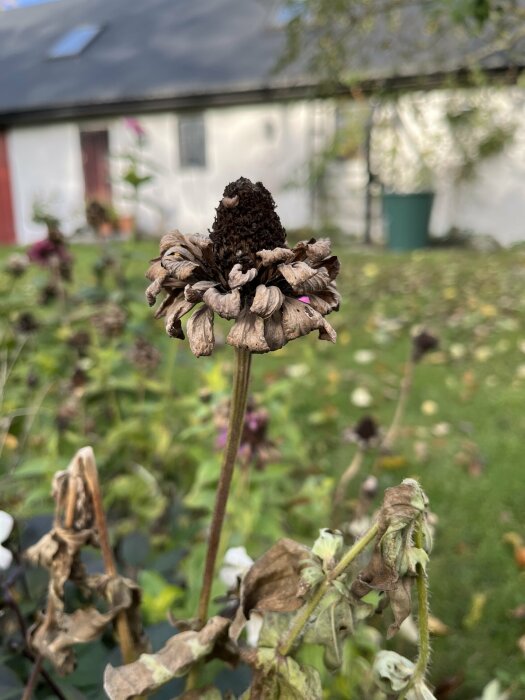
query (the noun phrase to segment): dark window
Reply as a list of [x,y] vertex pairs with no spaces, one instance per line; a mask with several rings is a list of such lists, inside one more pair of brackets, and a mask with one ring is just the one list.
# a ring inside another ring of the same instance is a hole
[[205,127],[204,115],[201,113],[198,114],[178,115],[179,156],[181,167],[206,167],[206,150]]
[[86,130],[80,132],[80,138],[85,188],[85,195],[87,200],[97,200],[103,202],[111,202],[111,191],[109,167],[109,142],[107,130]]
[[101,30],[100,26],[92,24],[84,24],[76,27],[60,37],[51,48],[48,53],[48,57],[52,59],[65,58],[77,56],[81,54],[97,36]]

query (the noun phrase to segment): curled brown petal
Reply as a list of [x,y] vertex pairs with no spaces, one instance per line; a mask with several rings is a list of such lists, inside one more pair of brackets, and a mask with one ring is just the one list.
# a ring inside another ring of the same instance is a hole
[[226,319],[232,319],[238,317],[240,310],[241,299],[239,290],[235,289],[228,293],[224,294],[220,293],[216,288],[212,287],[205,292],[203,296],[204,303],[220,316]]
[[207,356],[212,354],[215,342],[213,329],[214,321],[214,313],[209,307],[203,305],[189,319],[186,328],[191,351],[195,356]]
[[163,256],[171,247],[183,247],[191,255],[200,258],[202,251],[208,248],[211,243],[209,237],[197,234],[182,234],[179,230],[174,230],[161,238],[160,245],[160,255]]
[[284,333],[287,340],[292,340],[307,334],[315,330],[319,330],[319,338],[325,340],[330,340],[335,343],[336,334],[334,330],[317,311],[308,304],[302,302],[296,299],[286,297],[282,308]]
[[318,294],[309,293],[309,303],[313,308],[324,316],[334,311],[338,310],[340,303],[340,296],[336,289],[331,286],[329,289],[324,290]]
[[244,273],[242,270],[242,266],[238,263],[232,267],[229,274],[228,283],[230,288],[235,289],[243,286],[254,279],[257,274],[257,269],[251,268]]
[[190,280],[196,270],[199,266],[199,264],[186,260],[166,257],[162,259],[162,265],[164,269],[179,280],[184,281]]
[[304,262],[299,261],[288,264],[281,264],[277,266],[282,275],[291,286],[295,288],[316,275],[317,270]]
[[282,318],[282,314],[280,310],[277,310],[268,318],[264,320],[264,337],[271,351],[276,350],[284,346],[287,342],[283,329]]
[[175,230],[166,234],[161,238],[159,246],[161,256],[170,248],[176,245],[180,245],[184,243],[185,237],[180,231]]
[[306,293],[315,293],[326,289],[331,282],[331,280],[326,268],[322,267],[315,270],[315,274],[310,278],[301,283],[302,284],[295,285],[294,289],[299,292]]
[[274,286],[258,285],[256,291],[254,299],[250,309],[252,312],[265,319],[269,317],[282,306],[284,299],[284,295],[278,287]]
[[162,266],[160,258],[156,258],[158,259],[153,260],[150,265],[146,273],[145,277],[151,281],[157,280],[157,278],[166,274],[166,272]]
[[277,263],[290,262],[294,257],[294,252],[287,248],[278,247],[270,250],[264,249],[257,252],[257,256],[261,259],[263,266],[269,266]]
[[311,261],[315,263],[319,262],[323,260],[330,255],[331,251],[331,244],[329,239],[325,238],[324,239],[320,239],[313,242],[309,242],[306,246],[307,256]]
[[192,284],[186,285],[184,289],[184,295],[187,301],[197,302],[201,301],[205,292],[209,289],[216,286],[217,283],[210,281],[199,281]]
[[153,306],[155,303],[158,295],[162,289],[162,285],[164,280],[168,273],[165,272],[165,277],[160,276],[151,283],[147,288],[145,293],[147,301],[149,306]]
[[265,353],[271,351],[264,335],[264,320],[245,307],[241,312],[235,324],[233,325],[227,338],[227,343],[235,347],[247,349],[255,353]]
[[[173,337],[178,337],[180,324],[176,324],[184,315],[194,307],[195,302],[190,302],[185,299],[184,295],[179,293],[172,303],[167,309],[166,314],[166,332]],[[172,336],[174,332],[176,335]]]

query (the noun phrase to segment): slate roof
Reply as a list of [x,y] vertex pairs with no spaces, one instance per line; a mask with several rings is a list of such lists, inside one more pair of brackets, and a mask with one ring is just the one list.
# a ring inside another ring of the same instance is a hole
[[[284,46],[284,33],[275,22],[276,0],[57,0],[49,3],[0,13],[0,124],[87,115],[119,113],[152,109],[193,107],[213,103],[235,103],[295,95],[314,87],[314,81],[304,66],[296,65],[277,75],[271,72]],[[362,70],[373,79],[437,73],[457,69],[462,66],[462,51],[452,36],[429,51],[427,47],[416,56],[404,56],[402,50],[394,51],[382,38],[390,30],[378,28],[377,41],[356,47]],[[87,22],[103,26],[100,35],[77,57],[52,60],[46,57],[52,45],[69,30]],[[418,31],[417,13],[401,27],[398,44],[404,46],[403,32],[411,34]],[[496,68],[508,60],[497,56],[491,59]]]

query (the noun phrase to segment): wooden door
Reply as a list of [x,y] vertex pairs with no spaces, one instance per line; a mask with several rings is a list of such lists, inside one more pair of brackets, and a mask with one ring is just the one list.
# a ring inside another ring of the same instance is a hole
[[96,200],[107,203],[111,202],[111,189],[109,165],[109,140],[107,130],[88,130],[80,132],[80,137],[86,200]]
[[16,242],[16,238],[14,222],[11,185],[8,154],[7,147],[7,136],[6,132],[0,130],[0,244],[12,244]]

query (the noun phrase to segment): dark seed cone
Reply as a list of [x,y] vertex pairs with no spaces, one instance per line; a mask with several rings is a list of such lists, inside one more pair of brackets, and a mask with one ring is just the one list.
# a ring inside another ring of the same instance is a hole
[[213,252],[216,262],[226,276],[236,263],[241,264],[243,272],[257,264],[256,252],[265,249],[272,250],[277,247],[283,247],[286,242],[286,232],[275,210],[276,205],[271,194],[261,182],[253,183],[247,178],[242,177],[226,186],[223,197],[216,211],[216,215],[210,235],[213,245]]
[[414,362],[419,362],[426,354],[435,350],[439,347],[439,341],[437,337],[424,330],[413,338],[412,343],[412,358]]

